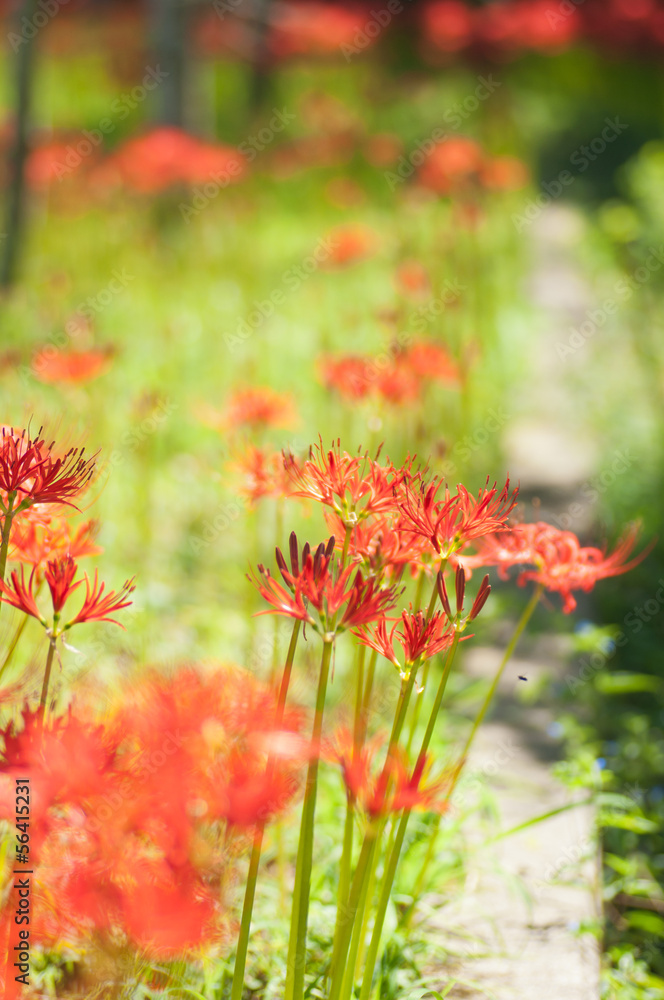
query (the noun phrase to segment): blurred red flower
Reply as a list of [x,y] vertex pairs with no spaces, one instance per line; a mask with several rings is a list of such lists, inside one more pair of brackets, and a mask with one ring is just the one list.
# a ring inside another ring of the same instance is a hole
[[57,351],[47,347],[35,353],[31,364],[32,372],[36,378],[45,383],[61,383],[78,384],[88,382],[98,377],[108,369],[111,363],[113,351],[107,350],[92,350],[80,352],[74,351],[65,352]]

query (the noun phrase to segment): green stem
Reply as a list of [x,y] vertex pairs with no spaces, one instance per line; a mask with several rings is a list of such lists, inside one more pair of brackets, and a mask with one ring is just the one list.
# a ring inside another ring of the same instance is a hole
[[[381,889],[370,943],[368,948],[360,996],[360,1000],[368,1000],[370,993],[386,913],[390,898],[395,875],[411,810],[404,810],[383,876]],[[457,632],[448,653],[418,758],[420,764],[426,755],[436,723],[460,637]]]
[[369,661],[362,705],[362,711],[361,728],[358,735],[358,743],[363,743],[366,736],[369,714],[369,710],[375,674],[375,670],[378,657],[378,650],[372,650]]
[[[265,820],[257,825],[255,830],[245,891],[241,921],[233,973],[231,992],[231,1000],[241,1000],[244,980],[251,924],[265,825]],[[275,720],[275,729],[282,723],[297,643],[302,622],[295,620],[281,682],[278,698]],[[273,773],[274,757],[269,755],[265,770],[268,777]]]
[[533,593],[520,618],[503,656],[490,688],[476,717],[460,758],[447,796],[448,800],[456,784],[461,770],[470,750],[476,734],[494,697],[497,688],[506,666],[512,656],[520,637],[527,625],[539,601],[544,589],[543,585],[539,584]]
[[[289,962],[285,997],[292,996],[292,1000],[303,1000],[306,957],[306,941],[313,858],[313,840],[318,777],[319,753],[325,702],[334,640],[325,638],[323,647],[312,734],[312,754],[308,768],[298,847],[298,860],[300,864],[300,881],[297,897],[294,901],[290,938],[295,940],[292,963]],[[289,940],[289,954],[291,949]]]
[[[446,802],[450,799],[458,780],[477,731],[489,707],[506,666],[514,652],[519,639],[527,625],[538,603],[544,588],[539,584],[524,609],[506,649],[488,693],[476,718],[454,773],[446,795]],[[415,881],[411,904],[404,914],[400,923],[403,928],[408,926],[418,899],[422,890],[427,871],[434,855],[436,841],[442,818],[442,813],[436,817],[430,836],[423,864]]]
[[341,1000],[350,1000],[356,976],[356,969],[361,957],[374,890],[377,865],[376,861],[378,852],[378,840],[374,840],[374,847],[367,866],[368,874],[363,877],[361,890],[354,922],[351,942],[341,989]]
[[331,967],[332,976],[328,1000],[339,1000],[343,984],[349,945],[357,913],[361,903],[366,897],[368,880],[366,876],[373,863],[378,839],[377,833],[382,832],[382,824],[379,831],[370,827],[365,837],[357,864],[345,913],[339,928],[339,936],[333,948]]
[[[9,493],[7,507],[4,512],[0,542],[0,581],[4,582],[8,555],[8,550],[12,523],[14,514],[13,507],[15,496]],[[3,605],[0,601],[0,610]]]
[[16,648],[29,619],[29,616],[23,615],[6,654],[3,662],[0,666],[0,678],[3,675],[5,670],[10,663]]
[[265,824],[261,824],[255,829],[245,890],[242,916],[232,980],[231,995],[231,1000],[241,1000],[243,989],[252,913],[255,897],[257,879],[260,862]]
[[45,713],[51,672],[53,659],[55,651],[55,640],[51,637],[49,640],[49,648],[46,661],[44,678],[42,688],[39,708]]
[[[340,863],[339,882],[337,902],[337,922],[340,918],[342,910],[347,901],[350,888],[354,825],[355,802],[354,797],[349,790],[347,794],[342,854]],[[361,742],[362,718],[362,705],[364,681],[364,664],[366,647],[360,643],[358,650],[358,655],[356,667],[356,693],[353,738],[353,761],[355,761]]]

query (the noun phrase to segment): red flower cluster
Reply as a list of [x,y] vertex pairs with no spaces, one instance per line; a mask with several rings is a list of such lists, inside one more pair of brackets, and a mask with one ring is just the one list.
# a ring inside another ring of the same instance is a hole
[[130,139],[109,157],[94,171],[93,178],[97,184],[111,186],[120,184],[141,193],[159,192],[179,184],[195,184],[215,181],[221,177],[226,183],[238,181],[247,171],[246,159],[237,150],[221,145],[204,142],[174,127],[160,127],[140,137]]
[[629,527],[610,554],[594,547],[582,547],[577,536],[569,531],[563,531],[543,522],[521,525],[496,535],[488,535],[478,540],[476,554],[462,557],[461,562],[468,568],[479,566],[497,566],[500,574],[504,579],[510,566],[533,564],[534,569],[524,569],[516,580],[521,587],[530,581],[540,584],[548,590],[559,593],[563,600],[563,612],[570,613],[577,607],[573,591],[590,591],[598,580],[622,574],[639,564],[650,550],[652,544],[637,557],[629,559],[635,547],[639,532],[638,524]]
[[420,184],[442,195],[448,195],[471,192],[479,188],[498,190],[511,190],[523,188],[529,180],[528,168],[519,160],[510,156],[490,157],[475,140],[461,136],[453,136],[436,143],[418,170],[418,180]]
[[268,386],[251,386],[234,390],[229,397],[223,414],[208,410],[202,414],[206,422],[220,430],[235,431],[246,429],[253,431],[270,427],[290,427],[296,422],[297,416],[293,399],[289,394],[281,393]]
[[0,438],[0,507],[6,510],[11,499],[14,510],[37,504],[56,503],[74,506],[73,500],[80,495],[89,483],[95,469],[95,457],[85,458],[83,448],[71,448],[62,455],[54,454],[54,443],[48,445],[39,434],[33,440],[26,429],[20,431],[9,426],[2,426]]
[[434,382],[449,385],[458,385],[460,378],[458,367],[443,346],[430,341],[416,341],[407,348],[394,352],[385,361],[385,355],[375,358],[354,354],[322,358],[320,364],[323,384],[329,389],[333,389],[346,399],[357,400],[376,396],[394,405],[410,404],[422,396],[427,384]]
[[93,542],[98,530],[98,522],[91,520],[76,528],[63,518],[51,517],[43,513],[38,504],[16,518],[11,537],[10,557],[21,562],[31,564],[39,571],[50,558],[69,556],[77,560],[84,557],[100,554],[103,550]]
[[[92,621],[106,621],[120,625],[111,615],[132,603],[127,598],[135,589],[133,581],[126,581],[119,592],[110,591],[104,595],[105,583],[99,583],[96,570],[93,583],[89,579],[87,573],[77,579],[77,565],[70,554],[49,560],[43,573],[51,595],[53,614],[50,620],[45,619],[36,604],[36,564],[26,582],[24,566],[20,567],[20,573],[15,570],[10,574],[10,583],[0,582],[1,599],[29,616],[34,617],[51,630],[54,637],[80,623]],[[59,622],[64,604],[84,581],[86,592],[84,601],[77,614],[60,627]]]
[[342,45],[353,46],[355,39],[365,28],[368,15],[367,8],[357,5],[353,8],[334,3],[306,2],[299,1],[277,8],[270,38],[270,48],[277,57],[285,57],[306,53],[321,55],[338,53]]
[[36,353],[33,357],[31,366],[33,375],[42,382],[49,384],[82,384],[93,380],[101,375],[109,368],[112,358],[112,351],[104,350],[72,351],[67,352],[55,351],[51,348],[44,348]]
[[[273,610],[261,613],[276,613],[307,622],[324,633],[358,627],[380,619],[394,606],[398,595],[394,587],[381,587],[375,578],[365,578],[353,564],[345,568],[333,564],[335,540],[332,536],[326,545],[322,542],[314,554],[305,547],[301,568],[296,557],[292,557],[290,571],[281,552],[277,548],[277,562],[286,587],[282,586],[265,567],[259,564],[258,575],[250,579]],[[313,611],[317,612],[317,618],[313,618]]]
[[340,766],[347,790],[353,801],[358,802],[366,813],[373,818],[416,809],[443,811],[447,805],[443,793],[449,783],[444,777],[424,788],[422,781],[432,762],[427,756],[419,758],[412,769],[403,753],[393,752],[380,768],[375,768],[374,761],[383,739],[377,738],[358,747],[349,730],[342,729],[336,733],[329,750],[329,758]]
[[240,493],[255,504],[259,500],[266,497],[281,497],[285,495],[288,488],[281,453],[268,451],[250,443],[243,452],[235,456],[233,465],[241,475]]
[[664,9],[654,0],[585,0],[583,5],[562,5],[554,0],[495,0],[477,7],[461,0],[432,0],[422,10],[422,27],[427,44],[448,55],[466,50],[479,57],[510,58],[530,49],[554,54],[579,41],[588,41],[615,51],[651,51],[664,44]]
[[[121,940],[147,954],[166,956],[199,947],[227,932],[228,917],[220,891],[234,869],[237,850],[230,842],[257,824],[267,822],[287,807],[299,787],[299,761],[271,749],[282,733],[295,743],[302,719],[298,711],[288,711],[275,729],[276,707],[272,692],[237,667],[224,667],[206,676],[192,668],[181,669],[168,679],[153,673],[122,695],[122,706],[102,725],[89,721],[78,712],[44,727],[40,715],[24,714],[22,730],[6,729],[4,759],[0,767],[0,816],[8,820],[15,812],[15,777],[29,778],[31,793],[31,865],[33,876],[35,939],[44,943],[65,940],[89,944],[93,936],[108,942]],[[272,759],[269,784],[265,779],[268,755]]]
[[328,267],[342,267],[365,259],[373,255],[377,248],[377,236],[372,230],[365,226],[358,224],[353,224],[338,227],[330,232],[325,239],[331,248],[329,254],[325,259],[324,265]]

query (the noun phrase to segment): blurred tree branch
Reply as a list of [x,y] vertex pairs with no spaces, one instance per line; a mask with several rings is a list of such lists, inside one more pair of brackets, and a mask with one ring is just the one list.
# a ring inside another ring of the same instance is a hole
[[[8,37],[15,52],[15,103],[14,128],[9,163],[9,183],[6,198],[6,217],[4,245],[0,270],[0,286],[7,288],[12,285],[16,277],[24,226],[25,204],[25,169],[28,152],[28,133],[34,74],[34,55],[39,28],[34,27],[34,17],[38,9],[38,0],[23,0],[16,9],[13,30]],[[34,29],[30,33],[23,27],[26,23]]]

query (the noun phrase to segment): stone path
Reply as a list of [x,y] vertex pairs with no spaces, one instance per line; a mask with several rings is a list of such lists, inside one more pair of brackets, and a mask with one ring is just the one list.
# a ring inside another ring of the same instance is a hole
[[[591,809],[582,806],[561,813],[478,852],[468,889],[457,902],[446,902],[431,919],[434,927],[462,955],[453,977],[477,983],[476,987],[455,985],[449,999],[490,996],[500,1000],[599,1000],[599,956],[597,940],[590,934],[578,935],[576,928],[599,917],[598,875]],[[580,484],[594,472],[597,459],[593,441],[582,435],[572,403],[571,365],[559,355],[555,345],[569,337],[570,327],[578,324],[592,300],[574,260],[580,218],[573,210],[560,205],[545,211],[532,232],[533,266],[527,293],[540,311],[533,334],[528,385],[523,387],[521,416],[507,428],[504,442],[510,475],[520,481],[524,498],[539,497],[543,511],[575,512],[574,522],[559,525],[578,531],[587,528],[594,512],[586,506],[571,508]],[[519,700],[519,673],[535,685],[541,671],[562,670],[562,638],[552,637],[525,660],[517,656],[507,668],[492,715],[480,730],[466,772],[481,776],[495,793],[503,832],[573,801],[572,795],[552,775],[552,764],[561,757],[561,748],[549,733],[553,718],[547,708]],[[499,663],[501,650],[474,647],[465,656],[468,673],[490,678]]]
[[[469,876],[469,890],[456,902],[447,902],[430,921],[446,943],[461,957],[456,964],[451,977],[478,984],[474,986],[455,985],[449,999],[491,997],[497,1000],[596,1000],[599,996],[599,950],[594,936],[576,933],[578,926],[599,916],[596,894],[597,879],[592,812],[589,806],[579,806],[547,819],[534,826],[496,841],[476,854]],[[494,718],[481,729],[467,766],[470,781],[479,776],[495,794],[501,815],[499,834],[575,800],[574,796],[552,776],[551,764],[560,756],[556,741],[546,733],[553,721],[547,709],[518,702],[515,693],[519,673],[535,684],[539,673],[550,666],[539,659],[520,660],[517,656],[508,668],[499,688]],[[470,675],[491,676],[502,654],[496,649],[478,647],[465,657]]]

